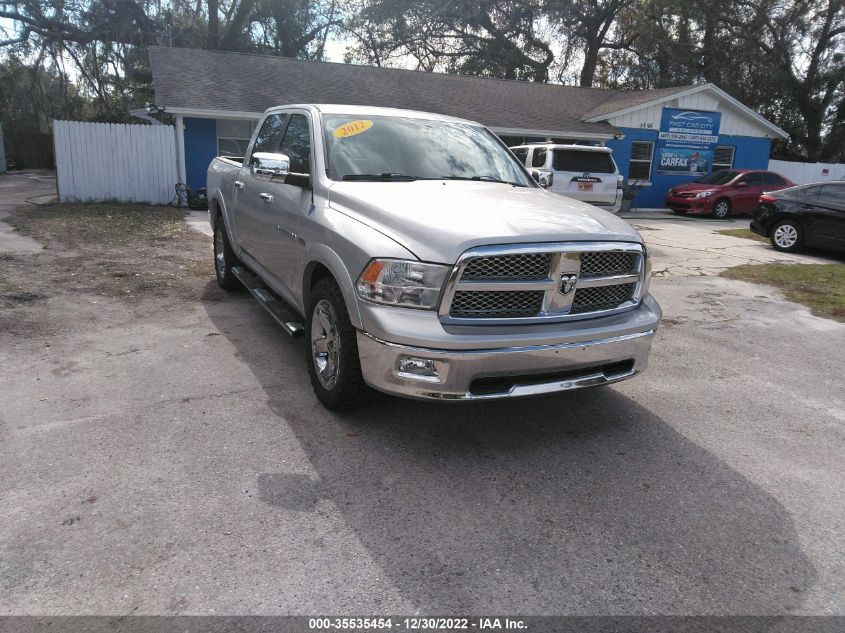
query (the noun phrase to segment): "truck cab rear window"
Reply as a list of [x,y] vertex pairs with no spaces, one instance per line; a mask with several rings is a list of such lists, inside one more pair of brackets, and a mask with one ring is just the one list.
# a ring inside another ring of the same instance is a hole
[[553,167],[555,171],[601,173],[615,173],[615,166],[610,154],[605,152],[570,150],[554,150],[553,156]]

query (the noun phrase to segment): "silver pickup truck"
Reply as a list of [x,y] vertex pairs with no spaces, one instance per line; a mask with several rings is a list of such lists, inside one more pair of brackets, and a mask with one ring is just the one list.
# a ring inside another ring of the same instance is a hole
[[217,281],[227,291],[245,286],[291,336],[305,335],[308,371],[317,397],[329,408],[349,407],[366,397],[368,387],[409,398],[462,401],[535,395],[616,382],[642,372],[662,312],[649,291],[650,261],[641,237],[628,223],[590,205],[545,192],[495,135],[478,123],[434,114],[372,107],[333,105],[291,105],[267,110],[244,157],[216,157],[208,169],[208,192]]

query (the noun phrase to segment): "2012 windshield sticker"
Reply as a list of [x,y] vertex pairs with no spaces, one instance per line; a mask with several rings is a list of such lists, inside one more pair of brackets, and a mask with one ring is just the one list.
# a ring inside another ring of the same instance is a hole
[[357,135],[367,131],[373,126],[373,120],[354,120],[340,126],[332,133],[335,138],[341,139]]

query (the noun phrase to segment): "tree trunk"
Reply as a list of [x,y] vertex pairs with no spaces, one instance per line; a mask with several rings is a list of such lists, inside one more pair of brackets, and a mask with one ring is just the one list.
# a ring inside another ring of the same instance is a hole
[[208,24],[207,43],[206,48],[209,50],[215,50],[219,48],[219,0],[208,0],[207,4],[208,14]]
[[591,39],[586,42],[584,57],[584,61],[580,75],[579,85],[582,87],[592,87],[595,76],[601,42]]

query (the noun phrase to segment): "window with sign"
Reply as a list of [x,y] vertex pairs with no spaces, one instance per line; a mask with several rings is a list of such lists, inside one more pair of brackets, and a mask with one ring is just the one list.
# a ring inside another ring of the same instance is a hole
[[723,170],[729,170],[733,167],[735,148],[732,146],[718,146],[715,148],[712,168],[713,173]]
[[654,151],[654,143],[647,141],[635,141],[632,143],[631,156],[629,163],[628,176],[628,182],[639,181],[649,181],[650,177]]

